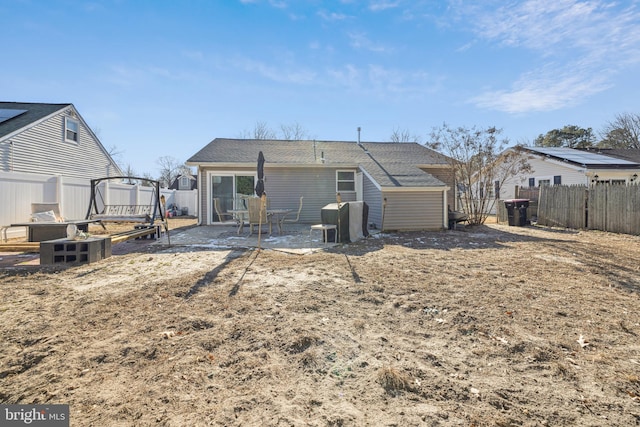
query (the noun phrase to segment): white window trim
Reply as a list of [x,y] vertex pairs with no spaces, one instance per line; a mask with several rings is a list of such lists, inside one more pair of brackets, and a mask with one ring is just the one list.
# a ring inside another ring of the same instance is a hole
[[[354,169],[344,169],[340,170],[336,170],[336,192],[339,193],[356,193],[356,180],[357,182],[356,175],[357,171]],[[341,180],[341,182],[338,178],[340,172],[344,172],[353,173],[353,180]],[[340,190],[339,187],[339,183],[342,182],[352,182],[353,184],[353,190]]]
[[[69,117],[65,117],[64,124],[64,138],[65,142],[67,142],[77,144],[79,143],[80,124],[79,121],[73,118]],[[76,129],[75,134],[76,136],[76,140],[70,139],[67,136],[69,130],[68,125],[69,121],[76,124]]]
[[540,181],[549,181],[549,186],[553,186],[554,180],[554,176],[552,175],[547,175],[543,176],[535,177],[535,183],[537,187],[540,187]]

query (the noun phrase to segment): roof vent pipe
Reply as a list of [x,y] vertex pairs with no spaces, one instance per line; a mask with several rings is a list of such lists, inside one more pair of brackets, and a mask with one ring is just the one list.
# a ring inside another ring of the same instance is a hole
[[358,137],[357,142],[359,146],[361,142],[360,140],[360,137],[361,127],[357,127]]

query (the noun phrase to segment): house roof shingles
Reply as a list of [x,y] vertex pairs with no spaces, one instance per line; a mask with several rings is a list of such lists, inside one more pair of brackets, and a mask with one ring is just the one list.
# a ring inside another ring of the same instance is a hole
[[256,162],[258,154],[261,150],[266,158],[266,165],[307,166],[323,164],[321,159],[325,159],[324,164],[336,167],[352,167],[359,166],[383,187],[444,187],[444,183],[422,170],[417,166],[438,166],[447,165],[447,158],[441,154],[416,143],[389,143],[367,142],[362,143],[339,141],[298,141],[276,140],[249,140],[216,138],[187,161],[192,164],[205,165],[237,163],[250,165]]
[[62,104],[32,103],[4,102],[0,102],[0,109],[21,110],[26,110],[26,112],[17,116],[0,123],[0,139],[17,131],[64,108],[73,105],[68,103]]

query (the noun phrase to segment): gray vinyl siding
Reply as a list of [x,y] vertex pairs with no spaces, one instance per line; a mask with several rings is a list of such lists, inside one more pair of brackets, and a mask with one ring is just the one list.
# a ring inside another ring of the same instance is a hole
[[[303,208],[299,218],[299,223],[319,223],[321,219],[321,210],[325,205],[336,202],[336,169],[325,167],[270,168],[265,165],[265,186],[270,208],[279,208],[294,210],[293,219],[299,206],[300,197],[303,196]],[[247,168],[234,167],[230,168],[200,168],[200,180],[199,184],[201,216],[203,223],[207,223],[210,217],[209,208],[211,194],[210,185],[207,178],[209,172],[217,172],[222,173],[229,172],[255,174],[255,168]],[[354,192],[342,194],[342,201],[354,201],[356,197]]]
[[[307,167],[273,168],[265,167],[265,188],[271,208],[286,208],[297,211],[300,196],[304,196],[303,207],[299,223],[321,223],[321,210],[325,205],[336,202],[336,168],[320,167]],[[384,230],[434,230],[443,228],[444,220],[443,191],[380,191],[366,175],[363,178],[363,198],[369,207],[368,222],[376,224],[376,228],[383,229],[383,197],[387,197],[387,207],[384,217]],[[229,172],[255,174],[255,168],[226,167],[205,169],[201,167],[199,188],[203,223],[207,223],[210,217],[209,209],[210,187],[207,177],[209,172]],[[341,194],[343,202],[355,200],[355,193]]]
[[459,207],[456,205],[455,194],[456,196],[455,187],[455,183],[453,171],[450,167],[436,167],[432,168],[426,167],[428,168],[420,168],[424,171],[430,174],[447,185],[449,187],[449,191],[447,193],[447,205],[451,207],[452,210],[455,210]]
[[408,230],[439,230],[443,229],[444,220],[443,191],[387,191],[383,193],[387,199],[387,203],[384,218],[384,230],[395,230],[399,231]]
[[363,200],[369,206],[368,219],[368,223],[371,224],[373,223],[377,229],[381,229],[382,225],[382,208],[383,200],[381,191],[377,188],[367,175],[363,175]]
[[[303,207],[300,218],[301,223],[321,223],[321,210],[325,205],[336,202],[336,170],[331,168],[321,168],[305,167],[307,168],[283,169],[273,169],[265,168],[265,190],[270,200],[270,207],[279,208],[298,209],[300,196],[304,196]],[[346,194],[342,195],[342,201],[348,201],[355,200],[355,192],[353,196]]]
[[[65,176],[88,179],[104,177],[118,174],[119,172],[100,144],[86,127],[81,119],[75,119],[79,122],[78,143],[66,142],[64,136],[64,113],[60,113],[10,138],[13,143],[13,163],[9,162],[3,166],[8,171],[12,166],[14,172],[57,174]],[[3,155],[3,160],[9,156]]]

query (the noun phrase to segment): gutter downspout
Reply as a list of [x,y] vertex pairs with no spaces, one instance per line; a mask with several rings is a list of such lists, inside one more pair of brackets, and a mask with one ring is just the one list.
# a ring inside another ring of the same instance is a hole
[[448,229],[449,218],[448,217],[448,210],[449,212],[447,201],[447,191],[446,188],[443,192],[443,208],[444,214],[443,216],[444,220],[443,224],[443,228]]
[[381,231],[384,232],[384,221],[386,209],[387,203],[387,199],[385,196],[383,199],[382,212]]

